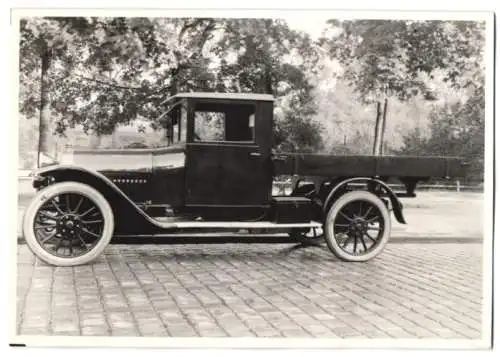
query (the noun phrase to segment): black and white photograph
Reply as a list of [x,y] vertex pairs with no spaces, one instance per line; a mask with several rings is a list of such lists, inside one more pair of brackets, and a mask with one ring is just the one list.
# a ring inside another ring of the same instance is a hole
[[350,347],[490,348],[492,341],[493,153],[493,12],[295,11],[12,9],[10,22],[15,34],[15,111],[11,116],[18,136],[16,177],[17,222],[12,222],[14,295],[10,344],[29,346],[89,346]]

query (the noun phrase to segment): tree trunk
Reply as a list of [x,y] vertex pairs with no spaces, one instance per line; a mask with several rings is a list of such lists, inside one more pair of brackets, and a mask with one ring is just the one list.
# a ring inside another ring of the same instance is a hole
[[99,149],[101,144],[101,140],[102,138],[100,134],[96,133],[91,133],[89,139],[89,145],[91,149]]
[[273,95],[272,71],[271,67],[267,64],[266,63],[265,73],[264,93]]
[[50,121],[49,98],[48,78],[47,73],[50,66],[50,50],[45,41],[43,41],[41,51],[41,71],[40,88],[39,129],[38,142],[37,163],[37,167],[41,167],[41,154],[48,154],[49,150],[49,139]]
[[384,101],[384,106],[383,111],[381,128],[380,137],[380,150],[379,154],[382,155],[384,155],[384,147],[385,149],[386,145],[384,145],[384,137],[386,125],[386,120],[388,103],[388,99],[386,98]]
[[178,68],[172,69],[171,73],[172,77],[172,82],[170,90],[170,95],[172,96],[178,93],[178,77],[180,70],[180,68],[176,67]]
[[380,147],[379,140],[380,119],[381,117],[381,103],[377,101],[376,108],[377,106],[377,111],[375,124],[374,141],[373,146],[372,153],[374,156],[378,156]]

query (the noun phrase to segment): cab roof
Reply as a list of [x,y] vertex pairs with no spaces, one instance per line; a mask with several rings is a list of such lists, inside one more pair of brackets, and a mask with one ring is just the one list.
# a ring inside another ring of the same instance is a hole
[[176,99],[194,98],[215,99],[243,100],[256,101],[274,101],[274,97],[269,94],[245,93],[230,93],[208,92],[185,92],[183,93],[178,93],[173,96],[168,98],[165,102],[169,102]]

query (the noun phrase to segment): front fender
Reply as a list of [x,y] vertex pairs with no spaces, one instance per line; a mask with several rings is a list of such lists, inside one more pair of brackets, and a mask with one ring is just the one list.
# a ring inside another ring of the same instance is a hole
[[341,188],[345,185],[351,183],[373,183],[381,185],[389,198],[393,209],[394,215],[396,219],[399,223],[406,224],[403,214],[402,210],[403,206],[396,195],[390,187],[384,182],[378,179],[367,177],[358,177],[344,180],[337,184],[330,192],[324,202],[323,207],[323,211],[326,213],[331,204],[337,197],[341,192]]
[[92,187],[98,191],[104,196],[111,206],[114,212],[115,220],[115,235],[145,234],[156,234],[162,231],[161,227],[148,215],[140,208],[117,186],[109,179],[101,173],[73,165],[53,165],[36,170],[31,173],[34,178],[34,186],[43,185],[43,186],[58,182],[71,181],[86,184]]

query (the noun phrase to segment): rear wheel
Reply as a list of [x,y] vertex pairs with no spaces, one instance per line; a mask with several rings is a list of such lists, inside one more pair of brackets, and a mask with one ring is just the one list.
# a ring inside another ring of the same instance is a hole
[[389,211],[380,198],[370,192],[364,191],[354,191],[345,194],[338,199],[331,207],[325,221],[325,239],[329,248],[335,256],[345,261],[360,262],[369,260],[377,256],[385,247],[389,239],[391,230],[391,224]]
[[111,207],[107,201],[100,193],[90,186],[75,182],[64,182],[54,184],[39,192],[30,204],[25,213],[23,225],[23,231],[28,246],[36,256],[47,263],[57,266],[71,266],[85,264],[95,259],[100,255],[111,240],[114,228],[114,219]]

